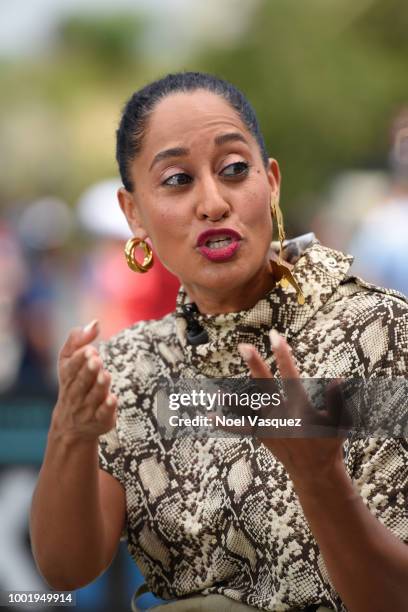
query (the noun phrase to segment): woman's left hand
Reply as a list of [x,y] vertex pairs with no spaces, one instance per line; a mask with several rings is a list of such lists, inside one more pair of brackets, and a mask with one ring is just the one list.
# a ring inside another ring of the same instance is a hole
[[[350,421],[342,403],[339,381],[330,381],[326,395],[326,410],[318,410],[311,404],[290,349],[285,339],[273,329],[270,335],[272,348],[285,390],[286,400],[284,407],[288,417],[296,416],[301,419],[302,427],[300,434],[306,437],[282,437],[277,429],[270,438],[265,432],[260,440],[284,466],[294,483],[303,487],[331,477],[333,470],[345,470],[342,447]],[[253,345],[241,344],[239,350],[249,369],[253,379],[273,379],[272,373]],[[311,437],[313,431],[317,432],[318,437]],[[268,416],[273,416],[273,410]]]
[[[292,396],[284,407],[302,416],[307,422],[327,423],[332,429],[331,437],[282,438],[275,435],[259,439],[285,467],[292,482],[310,529],[316,540],[332,583],[348,610],[362,612],[394,610],[400,612],[407,610],[408,552],[406,544],[395,535],[376,518],[362,498],[347,473],[343,458],[342,445],[350,427],[350,416],[342,403],[338,385],[329,382],[330,391],[326,396],[327,411],[318,411],[310,402],[305,392],[300,375],[288,345],[284,338],[273,331],[271,335],[271,344],[284,387],[287,386]],[[256,379],[273,378],[268,367],[252,345],[240,345],[240,351],[250,370],[252,377]],[[389,511],[384,504],[384,516]]]

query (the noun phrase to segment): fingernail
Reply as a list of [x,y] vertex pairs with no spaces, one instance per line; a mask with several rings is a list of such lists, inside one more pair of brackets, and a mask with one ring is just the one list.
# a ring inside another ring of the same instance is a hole
[[279,333],[274,329],[272,329],[269,334],[270,338],[271,345],[274,350],[278,349],[280,345],[281,341],[281,337]]
[[106,400],[106,404],[109,406],[113,406],[114,402],[114,400],[112,396],[108,396],[108,398]]
[[104,372],[101,370],[98,375],[97,380],[97,381],[99,384],[103,384],[105,379]]
[[243,359],[246,361],[250,360],[252,356],[252,349],[250,345],[244,344],[238,344],[238,349]]
[[98,321],[99,320],[95,319],[90,322],[90,323],[85,326],[84,325],[83,331],[84,333],[88,333],[97,325]]
[[97,360],[93,358],[91,358],[90,360],[89,358],[87,365],[88,365],[88,369],[92,371],[96,369],[97,365]]

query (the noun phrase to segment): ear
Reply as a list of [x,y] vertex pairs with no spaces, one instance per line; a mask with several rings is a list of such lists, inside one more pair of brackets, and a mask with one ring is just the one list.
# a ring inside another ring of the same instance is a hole
[[120,206],[126,218],[130,228],[135,237],[145,239],[148,235],[143,225],[140,215],[140,211],[132,193],[128,192],[124,187],[118,188],[117,196]]
[[274,195],[279,197],[280,192],[281,180],[281,176],[278,161],[272,158],[269,158],[268,163],[267,174],[269,182],[271,187],[271,191]]

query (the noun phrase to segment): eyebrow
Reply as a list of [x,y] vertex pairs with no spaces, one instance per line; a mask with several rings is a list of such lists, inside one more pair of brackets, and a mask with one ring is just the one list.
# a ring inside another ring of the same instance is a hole
[[227,133],[216,137],[214,141],[216,145],[221,145],[230,142],[240,141],[248,145],[249,146],[248,142],[242,134],[238,132],[233,132],[231,133]]
[[155,164],[167,158],[174,157],[182,157],[188,155],[190,149],[179,147],[174,147],[176,148],[171,148],[164,150],[160,152],[155,156],[149,169],[149,172]]
[[[154,158],[150,166],[149,171],[151,170],[156,163],[165,159],[172,157],[183,157],[189,154],[190,150],[188,148],[178,147],[174,147],[162,151],[157,154]],[[217,136],[214,140],[215,145],[220,146],[226,143],[231,142],[235,142],[239,141],[244,143],[249,146],[248,142],[243,135],[238,132],[232,132]]]

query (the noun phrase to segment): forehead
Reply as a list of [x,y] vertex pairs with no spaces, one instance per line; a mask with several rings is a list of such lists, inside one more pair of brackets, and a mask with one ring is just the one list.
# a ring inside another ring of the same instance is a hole
[[167,146],[174,145],[193,146],[207,141],[208,136],[217,134],[226,130],[240,132],[249,140],[252,136],[235,109],[219,95],[203,90],[198,90],[193,92],[179,92],[169,95],[158,103],[154,109],[149,119],[142,149],[148,154],[154,154],[158,150]]

